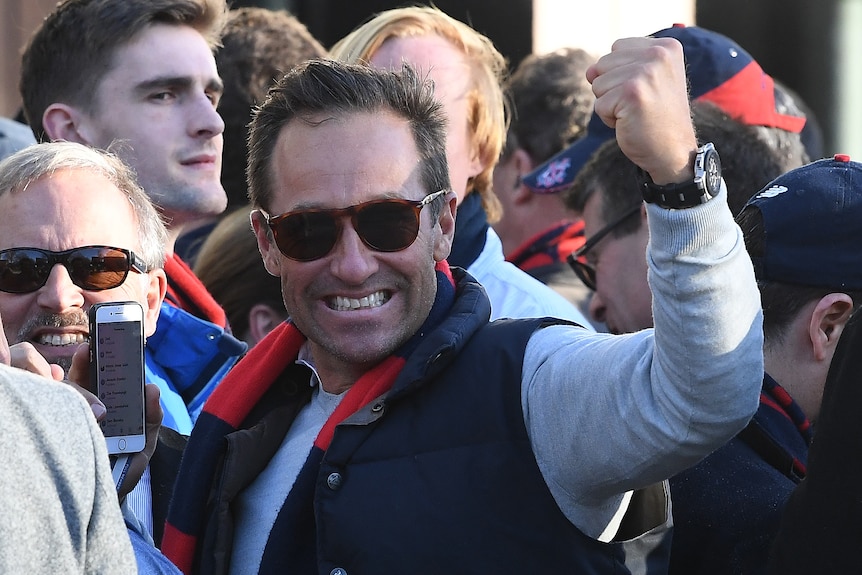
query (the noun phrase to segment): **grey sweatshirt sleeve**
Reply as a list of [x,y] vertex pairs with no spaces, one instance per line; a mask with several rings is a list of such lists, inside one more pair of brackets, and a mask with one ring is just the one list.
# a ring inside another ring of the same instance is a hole
[[538,464],[557,503],[573,524],[591,537],[599,537],[620,505],[625,492],[668,478],[698,461],[740,431],[757,409],[763,371],[761,314],[759,294],[740,231],[728,211],[725,191],[707,204],[684,210],[669,210],[647,205],[651,235],[647,253],[655,329],[619,336],[597,334],[562,326],[549,327],[534,334],[526,350],[522,383],[522,409]]
[[67,385],[45,379],[18,369],[0,365],[0,415],[5,423],[0,440],[0,455],[5,463],[0,467],[0,499],[5,510],[0,525],[0,573],[74,573],[131,575],[137,572],[131,545],[121,513],[111,475],[104,437],[83,397]]
[[112,477],[104,436],[92,416],[89,406],[85,406],[85,420],[88,425],[90,438],[93,448],[93,458],[95,481],[92,513],[87,530],[86,573],[137,573],[133,550],[118,503],[116,489]]

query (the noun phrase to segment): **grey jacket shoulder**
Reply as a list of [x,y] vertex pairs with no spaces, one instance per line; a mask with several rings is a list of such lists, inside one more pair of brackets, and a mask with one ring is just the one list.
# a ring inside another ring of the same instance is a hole
[[112,481],[104,439],[89,407],[81,395],[70,387],[0,364],[0,418],[3,422],[3,432],[0,436],[0,504],[5,509],[0,522],[0,573],[135,573],[135,561]]

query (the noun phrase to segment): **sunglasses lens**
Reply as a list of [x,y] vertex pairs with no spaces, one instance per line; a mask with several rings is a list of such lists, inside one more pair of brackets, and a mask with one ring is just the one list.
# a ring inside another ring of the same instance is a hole
[[324,210],[305,210],[287,213],[267,219],[276,244],[283,255],[296,261],[310,261],[324,257],[333,249],[340,235],[342,219],[350,215],[356,232],[367,247],[380,252],[393,252],[406,249],[416,240],[419,228],[419,213],[424,204],[407,200],[388,199],[372,201],[342,209]]
[[19,250],[11,249],[0,253],[0,290],[11,293],[27,293],[39,289],[45,282],[50,272],[50,263],[48,257],[39,251],[23,249]]
[[74,251],[67,256],[66,266],[74,283],[85,290],[96,291],[116,288],[123,283],[130,269],[130,262],[127,254],[119,250],[105,247],[106,248],[86,248]]
[[27,293],[35,291],[44,286],[55,264],[64,264],[74,284],[85,290],[96,291],[116,288],[124,282],[131,268],[130,259],[127,253],[117,249],[106,247],[88,247],[61,253],[31,249],[10,249],[0,252],[0,291],[11,293]]
[[570,260],[571,266],[578,278],[590,289],[594,291],[596,290],[596,276],[595,269],[589,264],[585,262],[582,256],[578,258],[573,258]]
[[332,250],[338,237],[339,223],[331,214],[324,211],[313,211],[309,210],[285,215],[281,217],[273,218],[270,225],[276,244],[281,252],[287,257],[299,261],[310,261],[323,257]]
[[382,200],[384,201],[367,203],[356,215],[357,232],[365,244],[375,250],[383,252],[391,252],[403,250],[410,246],[417,238],[419,227],[418,211],[414,203],[397,200]]

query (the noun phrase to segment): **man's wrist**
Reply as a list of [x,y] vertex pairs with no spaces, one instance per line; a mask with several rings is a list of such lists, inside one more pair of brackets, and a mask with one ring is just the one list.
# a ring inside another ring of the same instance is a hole
[[661,184],[654,181],[649,174],[640,169],[639,182],[644,201],[658,205],[665,208],[674,209],[690,208],[708,201],[720,192],[721,180],[721,168],[720,159],[712,143],[707,143],[696,150],[691,163],[690,171],[682,181],[677,181],[667,184]]
[[644,171],[649,175],[653,183],[662,186],[683,183],[691,180],[694,167],[694,162],[698,149],[698,145],[693,141],[687,152],[681,153],[674,156],[663,156],[660,165],[654,166],[644,167]]

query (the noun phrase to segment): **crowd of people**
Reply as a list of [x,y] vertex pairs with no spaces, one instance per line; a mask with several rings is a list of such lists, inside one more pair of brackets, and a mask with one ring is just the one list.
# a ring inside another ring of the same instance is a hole
[[[21,53],[22,119],[0,122],[0,408],[7,422],[0,449],[8,461],[0,475],[0,571],[7,573],[229,574],[494,573],[767,574],[859,571],[852,549],[862,521],[855,485],[855,415],[862,288],[862,165],[841,154],[824,158],[808,107],[729,37],[697,26],[675,26],[616,41],[604,56],[573,47],[526,58],[513,69],[487,36],[431,5],[379,11],[328,49],[288,12],[228,6],[225,0],[62,0],[37,29]],[[98,424],[109,415],[91,383],[88,310],[97,303],[134,301],[144,309],[146,446],[128,460],[109,455]]]

